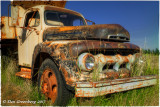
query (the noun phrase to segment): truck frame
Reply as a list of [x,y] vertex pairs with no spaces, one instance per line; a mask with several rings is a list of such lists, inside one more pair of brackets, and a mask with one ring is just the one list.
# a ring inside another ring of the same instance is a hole
[[95,25],[95,23],[92,25],[87,25],[87,21],[91,22],[93,21],[86,20],[80,13],[64,8],[66,1],[12,1],[10,7],[11,5],[11,17],[1,16],[1,35],[2,53],[5,53],[6,48],[10,48],[14,51],[18,51],[18,63],[21,71],[16,73],[16,76],[21,76],[19,77],[30,79],[34,82],[37,82],[39,94],[43,94],[52,101],[54,105],[66,105],[70,97],[74,95],[77,97],[94,97],[102,95],[134,89],[148,86],[155,85],[157,80],[155,76],[151,75],[147,76],[143,76],[131,77],[131,68],[133,64],[137,62],[140,56],[140,48],[134,44],[128,43],[130,41],[130,37],[129,32],[120,25],[116,24],[111,24]]

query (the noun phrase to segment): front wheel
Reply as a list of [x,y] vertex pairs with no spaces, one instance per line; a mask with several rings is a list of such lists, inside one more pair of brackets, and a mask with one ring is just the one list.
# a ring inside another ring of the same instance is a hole
[[54,106],[55,105],[66,105],[69,99],[72,95],[72,93],[68,90],[66,89],[65,84],[63,80],[59,70],[57,68],[53,61],[50,59],[46,59],[42,64],[39,70],[38,77],[38,85],[39,95],[44,94],[46,98],[51,100]]

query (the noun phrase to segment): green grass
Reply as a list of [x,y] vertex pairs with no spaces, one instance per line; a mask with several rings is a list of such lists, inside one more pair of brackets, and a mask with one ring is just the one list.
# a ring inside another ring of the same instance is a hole
[[122,92],[111,94],[104,96],[100,96],[93,98],[73,98],[69,105],[67,106],[158,106],[159,104],[159,86],[158,84],[155,86],[149,87],[138,89],[132,90],[130,91]]
[[[27,101],[27,100],[31,101],[35,101],[37,102],[36,104],[28,103],[15,103],[17,102],[9,103],[2,103],[3,106],[10,106],[17,105],[21,106],[23,105],[27,106],[34,105],[36,106],[41,105],[45,106],[46,105],[50,105],[52,104],[48,101],[44,99],[46,98],[43,96],[41,97],[39,96],[37,86],[33,86],[31,80],[25,79],[15,76],[15,74],[18,70],[19,72],[18,66],[16,64],[17,61],[12,58],[9,58],[5,56],[3,56],[1,61],[2,65],[1,71],[2,71],[1,75],[2,87],[1,92],[2,97],[1,101],[3,102],[4,100],[9,101],[7,100],[15,101],[19,101],[17,100],[23,101]],[[43,101],[40,103],[38,103],[38,101]]]
[[[39,97],[37,86],[33,86],[31,81],[14,76],[16,72],[19,71],[17,63],[15,59],[13,58],[9,58],[5,56],[2,56],[1,65],[1,84],[2,82],[1,89],[1,101],[3,106],[17,106],[15,105],[24,106],[22,105],[28,106],[32,105],[33,106],[51,106],[51,102],[46,100],[45,99],[43,95],[43,97]],[[116,93],[112,94],[109,94],[105,96],[100,96],[93,98],[72,98],[70,102],[69,101],[68,106],[158,106],[159,104],[159,83],[157,83],[157,85],[129,91]],[[143,55],[142,58],[144,62],[142,63],[137,63],[133,68],[132,72],[132,76],[147,75],[153,75],[151,74],[158,75],[159,73],[159,64],[158,59],[159,61],[159,56],[151,55],[152,54]],[[22,103],[3,103],[4,100],[10,100],[15,101],[19,100],[24,101],[30,100],[28,101],[34,101],[38,102],[36,104]],[[39,105],[38,101],[42,101]]]

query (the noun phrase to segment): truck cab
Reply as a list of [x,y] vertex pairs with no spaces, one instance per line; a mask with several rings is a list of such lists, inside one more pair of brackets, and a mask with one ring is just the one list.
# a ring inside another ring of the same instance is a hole
[[[43,34],[45,30],[52,27],[53,28],[58,28],[66,26],[82,26],[87,25],[87,24],[84,18],[81,14],[67,9],[63,9],[59,7],[55,7],[46,5],[42,5],[38,6],[35,6],[30,9],[30,7],[26,12],[25,10],[24,16],[26,17],[23,17],[21,25],[23,28],[21,33],[18,39],[19,39],[18,42],[19,40],[18,50],[20,50],[18,54],[19,54],[19,65],[30,67],[31,67],[32,61],[32,55],[34,51],[34,47],[38,44],[44,42],[44,39]],[[32,44],[33,45],[28,45],[28,44]],[[62,19],[59,19],[60,18]]]

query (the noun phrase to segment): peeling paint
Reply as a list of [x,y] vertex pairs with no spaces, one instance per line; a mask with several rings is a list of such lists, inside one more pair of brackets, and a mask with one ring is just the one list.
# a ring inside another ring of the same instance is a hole
[[[15,13],[16,13],[15,17],[1,17],[1,31],[2,39],[16,39],[22,32],[22,30],[29,30],[35,33],[33,34],[34,38],[30,37],[28,41],[32,39],[35,41],[28,45],[26,41],[25,52],[21,53],[21,59],[19,59],[19,62],[23,60],[22,56],[27,54],[26,52],[30,52],[26,58],[30,58],[29,60],[24,61],[22,65],[27,67],[22,67],[20,72],[16,73],[16,75],[25,78],[32,79],[37,73],[38,75],[38,70],[42,62],[46,58],[51,58],[57,66],[62,74],[67,85],[72,87],[76,87],[76,97],[94,97],[99,95],[103,95],[111,93],[123,91],[147,86],[154,85],[156,81],[154,76],[138,77],[130,77],[131,73],[131,67],[137,60],[140,56],[140,48],[136,45],[129,43],[125,43],[130,41],[130,35],[128,31],[119,24],[108,24],[96,25],[74,26],[64,26],[52,27],[48,25],[43,25],[41,20],[44,20],[44,17],[40,17],[40,21],[41,25],[36,28],[26,27],[23,26],[19,27],[21,30],[18,29],[18,27],[21,23],[25,16],[25,12],[29,12],[29,10],[35,11],[39,10],[40,16],[42,16],[45,10],[52,10],[77,15],[85,19],[80,13],[70,10],[64,8],[66,1],[59,1],[61,2],[53,1],[38,1],[40,2],[31,1],[30,3],[27,1],[13,1],[12,4],[15,5],[22,5],[16,8],[13,7]],[[88,69],[86,65],[86,60],[88,57],[92,57],[94,62],[94,66]],[[22,45],[21,39],[19,36],[18,41],[19,39],[18,46]],[[11,25],[11,21],[13,23],[12,27],[7,24]],[[94,79],[95,76],[98,79]],[[34,52],[32,51],[34,47]],[[32,60],[31,58],[32,54]]]
[[[106,52],[111,49],[115,49],[116,48],[119,53],[120,51],[122,55],[127,53],[124,52],[128,50],[132,50],[132,53],[128,53],[129,54],[125,57],[126,56],[121,56],[124,61],[124,63],[127,63],[129,61],[128,59],[130,55],[131,54],[133,54],[139,52],[139,48],[137,46],[127,43],[110,42],[102,41],[95,41],[87,40],[87,42],[84,40],[77,40],[79,41],[71,40],[65,40],[63,41],[58,41],[52,42],[54,41],[48,41],[44,42],[41,44],[37,45],[37,46],[34,53],[33,58],[32,60],[34,61],[36,57],[36,53],[37,54],[41,52],[47,53],[55,59],[55,63],[59,66],[59,70],[62,71],[63,74],[66,81],[69,85],[74,86],[77,81],[92,81],[92,75],[91,73],[87,74],[84,73],[82,76],[82,73],[87,71],[80,71],[79,67],[77,65],[77,60],[80,53],[85,52],[89,52],[93,51],[92,53],[97,52],[97,50],[104,49],[106,50]],[[128,77],[130,72],[124,70],[123,74],[120,75],[119,72],[115,73],[114,72],[115,77],[113,76],[107,75],[105,73],[102,75],[106,75],[105,78],[102,77],[104,76],[100,76],[101,81],[103,79],[115,78],[121,78]],[[121,51],[121,48],[118,48],[118,44],[125,45],[125,51]],[[101,48],[101,47],[100,42],[101,42],[101,44],[108,44],[110,47],[108,50],[107,47],[105,47]],[[109,55],[105,57],[105,59],[110,58],[112,58],[112,56],[109,56]],[[75,46],[77,46],[77,52],[75,52]],[[108,59],[108,61],[113,63],[114,61]],[[89,46],[92,44],[94,45],[94,48]],[[99,54],[97,53],[95,55],[95,57]],[[89,47],[87,50],[86,47]],[[116,61],[120,61],[118,60],[116,59]],[[97,62],[97,64],[99,63],[101,62]],[[106,70],[102,71],[103,72]],[[78,51],[78,55],[77,53]],[[101,53],[100,51],[99,53]]]
[[128,78],[122,79],[118,79],[110,81],[92,82],[93,83],[87,82],[77,82],[76,85],[76,92],[75,96],[78,97],[93,97],[109,94],[117,92],[121,92],[123,91],[130,90],[138,88],[146,87],[147,86],[151,86],[156,84],[157,80],[155,76],[145,76],[141,77]]

